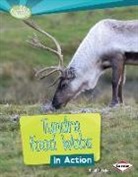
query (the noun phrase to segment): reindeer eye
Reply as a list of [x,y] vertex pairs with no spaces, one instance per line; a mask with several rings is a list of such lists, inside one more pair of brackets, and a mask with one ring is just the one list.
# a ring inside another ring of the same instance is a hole
[[69,85],[66,83],[65,83],[61,85],[61,88],[64,89]]

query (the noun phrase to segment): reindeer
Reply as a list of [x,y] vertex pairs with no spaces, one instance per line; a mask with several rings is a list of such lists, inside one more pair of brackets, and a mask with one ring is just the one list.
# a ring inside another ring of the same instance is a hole
[[48,67],[36,72],[36,76],[42,79],[56,72],[60,73],[60,77],[52,84],[54,84],[59,81],[57,88],[52,101],[52,108],[58,109],[65,105],[72,99],[77,96],[82,92],[86,90],[94,89],[100,76],[108,69],[111,68],[112,70],[112,100],[110,105],[113,107],[118,104],[123,103],[122,90],[123,84],[125,81],[125,75],[124,73],[125,65],[138,65],[138,20],[128,21],[122,21],[107,19],[99,22],[94,26],[90,30],[78,48],[71,61],[66,68],[63,65],[63,57],[60,45],[55,38],[43,30],[38,26],[32,22],[25,21],[26,24],[45,35],[51,38],[54,42],[56,46],[56,50],[51,48],[47,47],[42,43],[40,41],[36,35],[28,42],[34,46],[45,49],[57,55],[59,59],[59,63],[57,67],[52,66]]

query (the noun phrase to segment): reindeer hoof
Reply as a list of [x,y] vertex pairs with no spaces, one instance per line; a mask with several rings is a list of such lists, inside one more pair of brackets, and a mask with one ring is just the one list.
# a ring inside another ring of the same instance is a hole
[[112,101],[109,105],[109,107],[113,108],[116,107],[117,107],[121,104],[117,101]]

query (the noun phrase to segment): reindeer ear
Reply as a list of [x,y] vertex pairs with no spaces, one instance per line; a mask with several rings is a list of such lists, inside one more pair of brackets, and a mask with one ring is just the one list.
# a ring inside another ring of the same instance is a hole
[[72,79],[71,80],[75,78],[76,77],[75,73],[75,69],[72,67],[68,69],[67,70],[66,75],[68,79]]

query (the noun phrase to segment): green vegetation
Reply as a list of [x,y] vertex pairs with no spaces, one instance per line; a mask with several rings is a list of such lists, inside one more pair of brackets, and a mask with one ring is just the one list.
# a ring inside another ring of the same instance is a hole
[[[137,149],[137,144],[138,134],[137,129],[138,113],[138,109],[135,105],[131,107],[129,106],[124,107],[120,108],[116,108],[111,110],[105,109],[104,107],[97,105],[93,106],[89,105],[91,112],[102,112],[102,133],[101,154],[101,158],[92,169],[99,168],[106,169],[110,170],[110,174],[98,173],[94,175],[88,173],[88,168],[51,168],[47,165],[39,166],[25,166],[23,163],[22,151],[20,134],[19,129],[19,122],[13,121],[12,116],[13,114],[26,115],[38,114],[42,112],[38,109],[40,109],[38,105],[30,106],[15,106],[1,105],[0,108],[0,162],[0,177],[65,177],[77,177],[81,175],[83,177],[111,177],[123,177],[125,174],[125,177],[136,177],[138,172],[137,164],[138,160]],[[128,160],[134,166],[130,170],[122,174],[113,169],[112,165],[121,160]],[[61,111],[67,112],[71,109],[74,111],[78,110],[83,107],[87,107],[81,104],[80,108],[74,107],[75,106],[70,104],[67,108]]]
[[[34,77],[34,73],[33,68],[40,68],[51,65],[55,65],[57,61],[53,55],[41,50],[32,48],[26,43],[26,39],[33,34],[34,31],[28,27],[22,22],[13,18],[6,14],[0,14],[0,105],[0,177],[79,177],[109,177],[136,177],[138,173],[137,165],[138,161],[137,151],[138,147],[137,143],[138,135],[137,129],[138,113],[138,93],[137,95],[138,85],[137,83],[138,77],[137,67],[127,67],[127,82],[125,86],[125,99],[126,105],[132,105],[109,110],[105,108],[111,98],[111,76],[110,72],[101,78],[93,97],[89,93],[83,94],[77,100],[73,101],[65,108],[56,113],[75,111],[74,112],[83,108],[88,109],[92,112],[101,112],[102,116],[102,127],[101,160],[96,164],[94,168],[99,168],[111,170],[111,174],[88,174],[88,168],[56,168],[52,169],[48,166],[25,166],[23,162],[21,141],[18,121],[13,121],[13,115],[30,115],[43,113],[40,108],[40,104],[50,99],[53,94],[55,88],[47,89],[47,85],[53,77],[42,81],[37,81]],[[115,8],[111,10],[102,10],[53,15],[37,17],[33,17],[33,20],[39,24],[44,29],[57,38],[62,47],[66,64],[70,61],[72,56],[80,43],[91,27],[92,26],[101,19],[110,18],[126,20],[136,19],[138,16],[138,8],[135,7],[125,8]],[[127,160],[133,164],[133,168],[129,171],[123,174],[116,172],[111,165],[121,160]],[[40,35],[41,39],[44,40],[47,45],[53,46],[49,40],[45,39]]]

